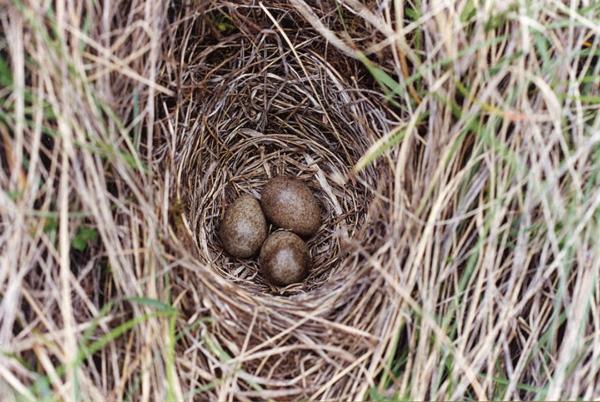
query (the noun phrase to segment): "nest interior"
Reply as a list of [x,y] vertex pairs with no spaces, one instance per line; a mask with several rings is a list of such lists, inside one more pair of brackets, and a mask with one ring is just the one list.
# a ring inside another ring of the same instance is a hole
[[[306,283],[285,290],[300,292],[318,288],[331,277],[348,271],[354,259],[348,256],[344,244],[357,237],[363,246],[370,243],[368,236],[375,234],[366,218],[378,185],[390,171],[381,166],[370,166],[355,177],[352,168],[374,140],[389,130],[393,113],[383,105],[382,99],[360,87],[359,83],[367,74],[354,62],[346,62],[341,70],[330,62],[341,56],[335,50],[327,49],[315,33],[304,28],[305,37],[295,34],[293,49],[285,41],[298,29],[278,31],[263,17],[246,23],[265,24],[265,28],[251,35],[235,30],[220,38],[211,36],[204,20],[188,27],[188,32],[197,29],[202,33],[190,34],[177,56],[185,60],[185,67],[167,79],[181,84],[176,109],[180,141],[175,148],[176,175],[174,188],[177,200],[184,206],[182,217],[189,235],[194,241],[199,262],[243,287],[266,292],[270,289],[258,273],[256,259],[235,259],[223,252],[217,233],[225,207],[241,194],[248,193],[260,198],[260,190],[271,176],[283,174],[300,178],[310,186],[320,202],[324,222],[319,232],[308,241],[314,267]],[[288,13],[281,16],[280,26],[295,17]]]
[[[187,326],[202,317],[212,316],[211,324],[200,323],[179,345],[181,356],[189,356],[188,367],[201,367],[207,379],[224,377],[211,348],[199,347],[196,338],[207,334],[231,356],[238,356],[243,373],[251,373],[252,380],[242,378],[240,391],[244,396],[307,397],[349,395],[365,385],[366,372],[355,365],[351,375],[336,378],[335,387],[324,387],[340,369],[356,362],[392,322],[385,287],[372,265],[373,260],[390,262],[385,251],[373,254],[385,242],[389,209],[388,197],[393,175],[391,164],[384,160],[373,164],[355,175],[351,169],[374,141],[387,133],[399,118],[372,86],[369,74],[359,63],[339,54],[290,8],[282,9],[272,5],[262,9],[252,3],[218,6],[189,19],[190,9],[172,10],[174,23],[165,44],[169,59],[181,61],[176,65],[165,61],[161,79],[165,86],[177,82],[177,99],[162,97],[158,106],[165,113],[160,123],[164,136],[163,151],[172,149],[170,183],[172,203],[182,206],[175,221],[181,224],[174,232],[188,239],[184,247],[194,255],[188,265],[173,271],[173,284],[187,314]],[[313,267],[307,281],[280,290],[269,286],[259,274],[256,259],[235,259],[223,252],[217,229],[227,205],[244,192],[258,197],[268,178],[280,174],[299,177],[308,184],[321,204],[323,221],[320,231],[308,241]],[[257,392],[254,382],[270,390]]]

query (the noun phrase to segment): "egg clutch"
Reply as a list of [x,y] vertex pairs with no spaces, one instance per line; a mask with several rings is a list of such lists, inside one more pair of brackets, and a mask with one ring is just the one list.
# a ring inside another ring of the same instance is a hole
[[[304,281],[310,269],[311,259],[304,239],[315,234],[321,225],[321,212],[316,199],[306,184],[298,179],[285,176],[276,176],[268,181],[261,193],[260,202],[251,195],[243,195],[236,199],[226,210],[219,229],[219,236],[226,252],[232,256],[240,258],[250,258],[259,252],[259,264],[262,276],[270,283],[277,286],[283,286]],[[272,223],[278,230],[269,235],[268,222]]]

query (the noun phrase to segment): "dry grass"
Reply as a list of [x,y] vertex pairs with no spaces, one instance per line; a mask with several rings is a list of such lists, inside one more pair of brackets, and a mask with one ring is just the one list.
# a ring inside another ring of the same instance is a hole
[[[600,133],[600,6],[593,1],[332,1],[66,1],[0,0],[0,328],[0,400],[136,401],[296,399],[367,400],[600,399],[599,209]],[[285,172],[308,180],[321,202],[327,220],[310,245],[316,268],[305,284],[274,290],[262,280],[253,261],[237,261],[223,255],[215,231],[224,207],[239,193],[257,194],[269,176]]]

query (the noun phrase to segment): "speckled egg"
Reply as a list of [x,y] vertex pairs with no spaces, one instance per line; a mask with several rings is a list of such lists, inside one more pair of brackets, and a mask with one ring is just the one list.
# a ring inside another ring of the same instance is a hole
[[308,274],[310,266],[310,256],[306,244],[300,237],[293,233],[285,231],[279,231],[270,235],[264,243],[260,252],[259,263],[262,275],[270,283],[277,286],[286,286],[293,283],[302,282]]
[[261,247],[268,234],[267,222],[257,199],[249,195],[243,195],[237,199],[227,208],[219,229],[219,234],[224,248],[226,252],[235,257],[246,258],[256,254]]
[[284,176],[276,176],[266,184],[261,193],[261,206],[268,220],[277,226],[281,228],[289,230],[301,236],[310,236],[316,233],[321,224],[321,218],[320,209],[316,199],[307,185],[298,179]]

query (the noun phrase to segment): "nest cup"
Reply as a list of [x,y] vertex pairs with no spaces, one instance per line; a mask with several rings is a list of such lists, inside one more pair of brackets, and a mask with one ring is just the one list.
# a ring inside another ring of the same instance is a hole
[[[336,382],[343,388],[327,391],[322,397],[342,397],[353,394],[342,384],[360,384],[366,372],[356,365],[356,358],[372,348],[390,323],[386,307],[387,291],[380,274],[371,266],[373,259],[389,259],[384,251],[372,256],[387,239],[390,189],[394,180],[390,163],[382,160],[353,175],[352,169],[373,142],[389,131],[398,119],[387,107],[381,95],[369,89],[370,75],[360,64],[328,48],[324,39],[306,25],[298,26],[303,19],[289,8],[268,8],[282,29],[275,29],[272,21],[258,7],[240,5],[220,11],[236,18],[236,28],[222,33],[212,26],[221,6],[190,20],[190,10],[181,10],[165,42],[170,60],[181,60],[181,68],[174,68],[167,62],[161,73],[163,84],[178,82],[178,99],[162,98],[159,106],[166,112],[160,123],[166,136],[163,151],[171,150],[170,164],[176,173],[167,177],[172,204],[182,206],[175,221],[183,223],[174,231],[187,241],[174,243],[182,254],[192,252],[193,263],[172,271],[175,298],[180,299],[189,324],[203,315],[210,317],[210,325],[202,323],[181,340],[177,350],[182,359],[192,359],[183,367],[203,367],[206,384],[224,375],[220,367],[212,364],[212,351],[204,349],[194,357],[188,353],[197,348],[197,340],[213,333],[212,341],[232,355],[239,356],[242,349],[266,353],[262,358],[239,362],[244,371],[253,373],[253,381],[270,390],[266,395],[241,379],[238,388],[244,397],[301,398],[311,397],[344,367],[354,367]],[[313,264],[307,281],[281,289],[271,287],[259,273],[258,258],[238,259],[225,254],[217,232],[225,210],[240,194],[250,194],[258,198],[265,183],[276,174],[300,178],[311,188],[320,205],[323,222],[318,232],[307,241]],[[284,33],[293,44],[293,50],[287,43]],[[276,352],[282,346],[286,353]]]
[[[251,39],[237,34],[222,46],[208,47],[199,52],[198,57],[183,75],[182,86],[201,86],[203,95],[194,88],[182,97],[189,99],[180,112],[191,117],[185,130],[185,142],[178,149],[177,180],[177,196],[186,208],[183,212],[190,236],[196,241],[198,259],[220,275],[250,289],[268,292],[269,286],[259,274],[257,259],[236,259],[225,254],[218,236],[218,230],[225,208],[242,194],[247,193],[259,198],[261,189],[270,178],[276,175],[289,175],[303,180],[313,191],[321,206],[323,223],[317,234],[308,240],[313,269],[302,286],[292,286],[292,290],[312,290],[345,270],[343,242],[364,232],[365,216],[383,172],[371,166],[355,178],[350,170],[366,151],[373,136],[387,128],[386,113],[374,105],[371,97],[353,86],[352,79],[336,69],[315,48],[314,40],[295,45],[297,57],[282,40],[280,32],[265,30]],[[197,77],[205,77],[201,82],[194,82]]]

